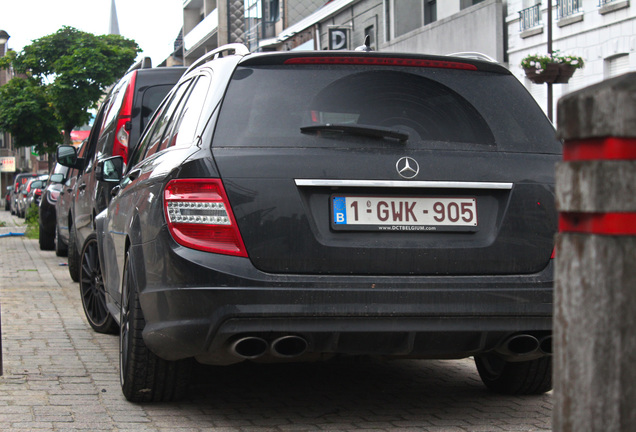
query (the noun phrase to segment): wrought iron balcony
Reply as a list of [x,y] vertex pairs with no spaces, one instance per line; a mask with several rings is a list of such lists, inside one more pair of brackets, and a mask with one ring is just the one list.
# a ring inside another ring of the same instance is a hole
[[[557,19],[559,19],[581,12],[582,0],[557,0]],[[602,1],[608,1],[606,0],[599,0]]]
[[541,25],[541,13],[540,9],[541,3],[539,3],[531,7],[519,11],[520,23],[520,30],[521,32]]

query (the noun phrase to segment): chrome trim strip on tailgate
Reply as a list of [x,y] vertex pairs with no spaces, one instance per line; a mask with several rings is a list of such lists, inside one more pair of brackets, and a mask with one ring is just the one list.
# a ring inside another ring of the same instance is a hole
[[503,190],[509,190],[513,188],[513,183],[507,182],[470,182],[448,181],[397,181],[375,180],[350,180],[320,179],[295,179],[296,186],[341,187],[388,187],[411,188],[431,188],[454,189],[480,189]]

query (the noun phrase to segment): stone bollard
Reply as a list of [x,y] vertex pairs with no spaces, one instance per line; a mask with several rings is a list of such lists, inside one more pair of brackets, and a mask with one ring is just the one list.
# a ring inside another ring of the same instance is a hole
[[556,184],[557,205],[560,213],[556,252],[554,331],[554,398],[553,431],[558,432],[636,432],[636,72],[597,84],[566,96],[558,103],[558,136],[564,140],[563,162],[557,165]]

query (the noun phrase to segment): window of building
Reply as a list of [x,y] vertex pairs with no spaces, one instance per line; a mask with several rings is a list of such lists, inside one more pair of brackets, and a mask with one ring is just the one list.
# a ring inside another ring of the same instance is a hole
[[394,35],[397,37],[414,30],[422,26],[423,4],[421,0],[401,0],[397,1],[394,1]]
[[437,20],[437,0],[425,0],[424,7],[424,25],[429,24]]
[[557,3],[557,19],[559,19],[579,13],[581,10],[582,0],[562,0]]
[[604,64],[604,78],[606,79],[618,76],[626,73],[630,71],[629,54],[619,54],[605,59]]
[[389,0],[385,0],[384,4],[385,20],[384,18],[385,30],[385,39],[387,42],[391,40],[391,33],[392,29],[391,24],[392,19],[391,8],[391,1]]
[[364,31],[365,39],[366,40],[367,35],[369,38],[369,46],[373,49],[375,50],[375,39],[376,41],[375,32],[375,26],[371,25],[371,26],[366,27]]
[[462,10],[477,4],[482,2],[485,0],[461,0],[460,7]]
[[398,37],[437,20],[437,0],[385,0],[385,20],[386,40],[388,41],[395,37]]
[[541,3],[537,3],[533,5],[525,8],[518,12],[519,14],[520,31],[523,32],[530,29],[541,26]]

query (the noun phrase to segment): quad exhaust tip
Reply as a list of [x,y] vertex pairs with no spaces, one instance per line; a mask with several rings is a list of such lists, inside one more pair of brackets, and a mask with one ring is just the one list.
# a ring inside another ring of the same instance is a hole
[[230,345],[229,349],[232,354],[243,359],[256,359],[268,353],[275,357],[282,358],[290,358],[297,357],[305,353],[308,347],[308,342],[303,337],[292,335],[287,335],[274,339],[271,344],[266,340],[260,337],[254,336],[248,336],[242,337],[236,340]]
[[506,339],[497,350],[501,354],[512,359],[516,359],[519,361],[526,359],[538,358],[545,355],[552,355],[552,335],[548,335],[540,338],[538,338],[530,334],[517,334]]
[[308,344],[304,338],[298,336],[291,335],[278,338],[273,341],[271,345],[271,351],[273,356],[284,358],[290,358],[300,356],[307,350]]
[[230,351],[235,355],[244,359],[255,359],[265,354],[268,350],[268,344],[266,340],[259,337],[249,336],[247,337],[243,337],[238,339],[230,345]]

